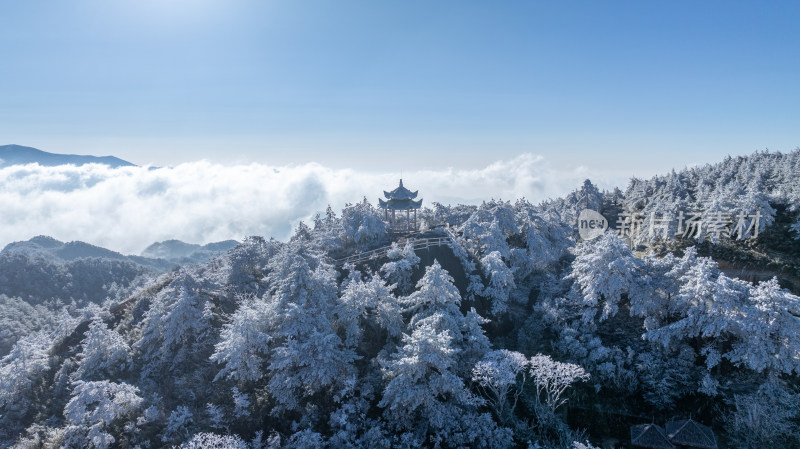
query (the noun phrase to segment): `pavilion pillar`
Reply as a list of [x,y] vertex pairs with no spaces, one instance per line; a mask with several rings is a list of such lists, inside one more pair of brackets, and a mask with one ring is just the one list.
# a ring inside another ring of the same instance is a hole
[[[379,206],[385,209],[384,217],[392,232],[404,232],[415,231],[418,229],[417,208],[421,207],[422,200],[413,200],[417,197],[417,192],[413,192],[404,187],[401,179],[398,187],[390,192],[384,191],[384,195],[387,200],[379,199]],[[397,210],[401,214],[404,209],[406,213],[405,224],[402,223],[403,216],[398,217]],[[391,217],[388,210],[391,209]]]

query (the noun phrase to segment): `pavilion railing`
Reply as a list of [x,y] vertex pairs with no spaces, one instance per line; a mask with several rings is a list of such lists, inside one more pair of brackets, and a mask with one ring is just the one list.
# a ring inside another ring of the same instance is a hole
[[[415,238],[401,239],[396,242],[399,248],[403,248],[410,242],[415,250],[427,249],[432,247],[447,246],[451,247],[455,243],[449,235],[445,237]],[[340,266],[349,263],[356,264],[368,261],[375,260],[386,257],[388,252],[393,247],[390,245],[369,251],[358,253],[348,257],[340,259],[334,261],[336,266]]]

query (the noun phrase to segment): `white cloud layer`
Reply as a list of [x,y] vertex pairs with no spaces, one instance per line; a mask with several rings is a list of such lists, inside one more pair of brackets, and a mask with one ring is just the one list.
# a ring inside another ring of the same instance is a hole
[[[173,238],[193,243],[205,243],[254,235],[286,239],[298,221],[308,219],[330,204],[338,213],[345,204],[360,201],[365,195],[374,205],[384,189],[391,190],[397,185],[397,174],[357,172],[347,169],[332,169],[313,163],[294,166],[276,167],[260,164],[225,166],[199,161],[168,168],[134,167],[112,169],[102,165],[43,167],[37,165],[13,166],[0,169],[0,245],[41,235],[48,235],[64,241],[80,240],[129,254],[137,254],[153,242]],[[555,171],[541,157],[525,153],[511,160],[499,161],[481,169],[467,170],[446,169],[404,172],[404,182],[408,188],[418,189],[425,205],[437,200],[446,204],[475,203],[492,198],[513,199],[525,197],[534,202],[563,195],[576,188],[588,176],[584,167],[568,172]],[[601,188],[612,185],[600,182]]]

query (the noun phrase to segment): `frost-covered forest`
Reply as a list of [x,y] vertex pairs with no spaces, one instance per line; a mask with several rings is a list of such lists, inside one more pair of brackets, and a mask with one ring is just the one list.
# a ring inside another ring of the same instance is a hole
[[[409,448],[416,447],[559,448],[630,447],[630,425],[690,418],[712,427],[721,447],[754,448],[800,446],[800,206],[800,149],[787,154],[761,152],[644,180],[632,179],[626,189],[603,192],[588,181],[566,197],[542,202],[488,200],[479,206],[431,205],[420,214],[425,235],[452,237],[451,244],[415,251],[409,243],[387,233],[382,214],[365,198],[337,213],[329,208],[309,223],[299,225],[287,243],[254,236],[207,262],[162,268],[100,258],[53,261],[43,254],[0,253],[0,446],[41,447]],[[613,222],[627,214],[668,217],[695,210],[760,217],[734,239],[705,234],[684,239],[669,228],[624,238],[611,231],[592,241],[580,240],[575,222],[582,209],[596,210]],[[349,255],[391,245],[385,256],[355,265],[340,262]]]

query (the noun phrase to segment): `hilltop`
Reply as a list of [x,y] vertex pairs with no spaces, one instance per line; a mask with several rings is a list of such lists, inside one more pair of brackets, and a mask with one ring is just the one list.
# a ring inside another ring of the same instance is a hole
[[0,168],[15,165],[20,165],[36,163],[43,166],[54,166],[71,164],[79,166],[92,163],[108,165],[113,168],[129,166],[136,166],[131,163],[113,156],[100,156],[65,154],[59,154],[46,152],[35,148],[17,145],[0,145]]

